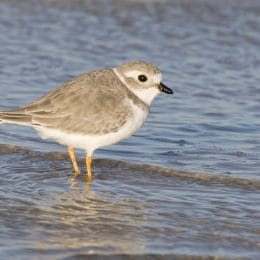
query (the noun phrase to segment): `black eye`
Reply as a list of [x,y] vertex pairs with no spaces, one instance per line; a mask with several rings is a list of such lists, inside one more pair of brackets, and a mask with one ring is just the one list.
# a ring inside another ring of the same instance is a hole
[[148,81],[147,80],[147,79],[146,75],[141,74],[141,75],[138,76],[138,80],[142,82]]

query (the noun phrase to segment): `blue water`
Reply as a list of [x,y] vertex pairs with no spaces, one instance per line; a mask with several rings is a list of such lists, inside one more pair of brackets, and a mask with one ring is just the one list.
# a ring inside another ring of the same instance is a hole
[[[98,212],[98,219],[93,218],[92,222],[102,224],[113,219],[113,225],[107,228],[106,238],[110,237],[114,226],[119,225],[120,219],[114,215],[120,207],[123,211],[124,221],[130,224],[123,227],[132,233],[140,225],[142,232],[136,232],[138,244],[114,234],[109,249],[97,230],[93,230],[91,243],[81,247],[77,240],[82,234],[80,229],[68,231],[63,237],[75,238],[74,248],[84,253],[147,253],[255,257],[259,252],[259,228],[260,210],[259,206],[260,130],[260,2],[256,0],[248,1],[201,0],[195,1],[121,1],[117,0],[101,1],[34,0],[22,1],[0,1],[0,110],[15,108],[28,103],[75,75],[98,68],[118,65],[129,60],[142,59],[155,64],[162,69],[165,84],[174,89],[174,96],[161,95],[154,101],[149,117],[141,129],[131,138],[113,146],[96,150],[95,159],[105,158],[111,160],[104,168],[97,162],[93,164],[97,180],[92,184],[92,195],[84,195],[84,179],[78,181],[79,191],[74,192],[70,183],[71,166],[68,160],[57,161],[51,157],[45,157],[47,152],[66,152],[66,148],[50,141],[41,140],[32,129],[13,125],[0,125],[0,143],[15,145],[19,151],[3,147],[0,159],[2,185],[0,194],[4,209],[10,212],[2,218],[2,227],[6,227],[9,217],[20,215],[22,220],[19,226],[30,222],[23,213],[25,209],[33,212],[40,208],[48,221],[52,221],[52,214],[66,214],[54,209],[62,206],[63,195],[65,206],[71,212],[76,203],[81,203],[79,214],[88,215],[84,203],[90,203]],[[53,233],[44,234],[43,220],[37,218],[25,246],[15,230],[2,228],[0,243],[17,237],[14,257],[28,254],[26,247],[35,247],[36,256],[41,246],[32,246],[31,241],[36,240],[40,244],[53,237]],[[120,163],[117,168],[109,167],[113,159],[134,165],[139,164],[156,165],[172,171],[187,171],[190,175],[190,180],[179,180],[175,172],[172,178],[147,174],[145,166],[133,171],[131,167],[126,170]],[[61,232],[62,218],[57,218],[52,222],[56,225],[55,248],[61,250],[57,255],[64,257],[71,254],[70,246],[58,239],[57,233]],[[129,213],[137,206],[143,215],[136,226],[132,223],[137,219]],[[110,220],[104,220],[98,206],[106,208],[111,216]],[[88,229],[90,224],[82,218],[76,220]],[[205,182],[208,176],[228,178]],[[252,184],[240,187],[241,178]],[[18,199],[22,199],[25,206],[20,209]],[[122,245],[116,247],[116,241],[122,239]],[[95,240],[102,245],[96,251]],[[194,178],[194,172],[201,174],[201,178]],[[42,191],[46,199],[38,200]],[[81,201],[77,202],[76,194],[80,194]],[[84,152],[78,151],[79,157],[83,158]],[[34,151],[43,152],[32,157]],[[101,196],[103,202],[95,202]],[[51,248],[50,244],[44,244],[45,248]],[[5,245],[5,254],[10,249]],[[38,174],[44,179],[38,181]],[[22,149],[29,149],[29,154]],[[52,199],[56,204],[53,209]],[[162,236],[154,237],[161,232]],[[10,210],[17,207],[17,211]]]
[[[257,11],[258,2],[251,1],[247,4],[238,1],[236,5],[231,3],[225,8],[217,1],[178,4],[174,3],[122,3],[116,0],[105,3],[84,2],[73,5],[68,2],[56,1],[52,2],[42,1],[32,5],[28,2],[8,4],[5,2],[1,3],[1,43],[4,48],[1,53],[1,61],[0,83],[4,91],[0,98],[1,109],[8,109],[26,104],[72,76],[90,70],[106,66],[115,66],[123,62],[134,59],[143,59],[157,64],[164,73],[164,82],[175,90],[174,98],[162,95],[154,102],[150,116],[142,129],[132,138],[118,145],[97,152],[96,157],[108,157],[134,161],[143,161],[180,169],[200,171],[221,174],[234,174],[248,178],[259,179],[259,130],[260,126],[259,115],[259,82],[260,78],[259,59],[259,19]],[[37,150],[64,149],[51,143],[39,144],[32,133],[20,128],[20,135],[24,136],[32,148]],[[9,135],[15,135],[17,144],[21,139],[15,128]],[[6,136],[6,132],[6,128],[1,128],[1,137]]]

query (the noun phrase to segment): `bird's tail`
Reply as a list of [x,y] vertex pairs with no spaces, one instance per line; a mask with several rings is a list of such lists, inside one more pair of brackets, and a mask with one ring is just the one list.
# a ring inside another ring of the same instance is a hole
[[20,111],[11,110],[9,111],[5,111],[1,112],[0,110],[0,124],[3,123],[9,123],[23,125],[30,125],[32,122],[32,115],[25,114],[20,112]]

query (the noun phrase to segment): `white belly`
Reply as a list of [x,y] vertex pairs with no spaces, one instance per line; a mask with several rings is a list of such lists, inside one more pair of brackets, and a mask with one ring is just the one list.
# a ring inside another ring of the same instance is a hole
[[123,126],[119,131],[102,135],[88,135],[68,133],[64,132],[61,130],[53,129],[42,127],[35,127],[39,134],[43,139],[52,139],[63,145],[72,146],[76,148],[82,149],[86,150],[89,155],[93,153],[95,149],[116,143],[131,136],[135,131],[139,129],[147,117],[149,111],[145,111],[133,105],[133,115]]

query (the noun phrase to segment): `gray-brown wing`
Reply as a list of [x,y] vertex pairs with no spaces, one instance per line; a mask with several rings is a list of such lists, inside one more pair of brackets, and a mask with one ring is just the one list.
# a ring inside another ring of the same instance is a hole
[[129,91],[122,84],[111,69],[106,69],[90,73],[83,74],[65,83],[45,96],[38,99],[29,105],[14,111],[13,112],[31,116],[32,124],[43,126],[50,128],[60,129],[64,131],[85,134],[102,134],[116,131],[126,122],[126,118],[131,115],[131,110],[128,103],[125,98]]

